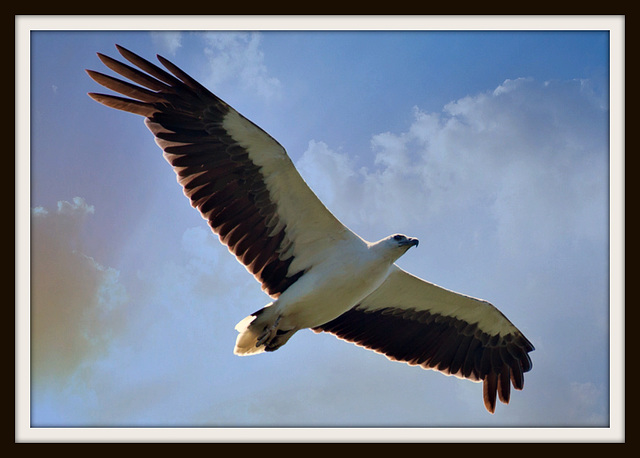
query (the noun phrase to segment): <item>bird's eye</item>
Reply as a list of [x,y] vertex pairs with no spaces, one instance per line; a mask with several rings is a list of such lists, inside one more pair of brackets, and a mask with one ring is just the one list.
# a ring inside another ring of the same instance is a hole
[[401,235],[396,235],[392,238],[397,241],[398,241],[402,239],[404,237]]

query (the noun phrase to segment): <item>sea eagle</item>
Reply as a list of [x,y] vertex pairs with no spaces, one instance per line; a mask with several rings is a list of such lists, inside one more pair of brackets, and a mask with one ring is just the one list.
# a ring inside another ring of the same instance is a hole
[[519,391],[524,387],[523,374],[533,367],[528,353],[535,349],[533,345],[501,312],[488,302],[450,291],[412,275],[396,265],[395,261],[410,248],[419,244],[417,239],[397,234],[372,243],[364,240],[341,223],[322,203],[303,180],[283,147],[269,135],[172,63],[158,55],[158,60],[169,72],[118,45],[117,50],[132,66],[98,53],[100,60],[128,82],[88,69],[88,73],[97,83],[123,96],[89,93],[92,98],[109,107],[141,115],[177,176],[185,194],[222,242],[260,283],[273,302],[238,322],[234,354],[247,355],[277,350],[298,331],[305,328],[333,334],[339,338],[385,355],[390,359],[482,383],[485,408],[493,414],[498,397],[505,405],[510,400],[510,384]]

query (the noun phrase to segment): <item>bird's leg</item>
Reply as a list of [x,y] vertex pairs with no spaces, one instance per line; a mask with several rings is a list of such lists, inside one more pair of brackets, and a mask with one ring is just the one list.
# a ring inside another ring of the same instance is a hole
[[256,347],[259,347],[264,344],[270,341],[275,337],[277,330],[278,325],[281,317],[279,315],[271,326],[265,327],[261,334],[257,337]]

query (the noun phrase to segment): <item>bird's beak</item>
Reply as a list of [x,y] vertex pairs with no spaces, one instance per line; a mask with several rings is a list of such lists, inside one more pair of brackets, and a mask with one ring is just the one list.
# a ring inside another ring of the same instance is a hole
[[403,243],[403,245],[405,245],[409,248],[413,246],[418,246],[419,242],[420,241],[416,238],[407,238],[406,242]]

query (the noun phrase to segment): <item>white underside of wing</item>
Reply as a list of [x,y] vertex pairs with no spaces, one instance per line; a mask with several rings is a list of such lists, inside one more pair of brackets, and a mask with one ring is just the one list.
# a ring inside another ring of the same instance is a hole
[[504,335],[518,331],[516,327],[496,308],[488,302],[448,290],[413,275],[394,265],[389,275],[383,284],[371,294],[365,298],[357,308],[363,310],[376,310],[388,307],[420,311],[427,310],[431,313],[459,319],[471,324],[476,323],[481,330],[491,335],[499,334]]
[[323,261],[327,254],[327,246],[341,241],[359,238],[347,228],[327,209],[304,181],[281,145],[261,129],[231,108],[224,119],[223,126],[227,131],[241,146],[247,150],[252,161],[261,168],[271,199],[277,206],[279,224],[271,230],[276,233],[286,225],[286,237],[282,245],[284,250],[289,250],[289,254],[293,254],[294,260],[290,266],[290,273],[304,270]]

